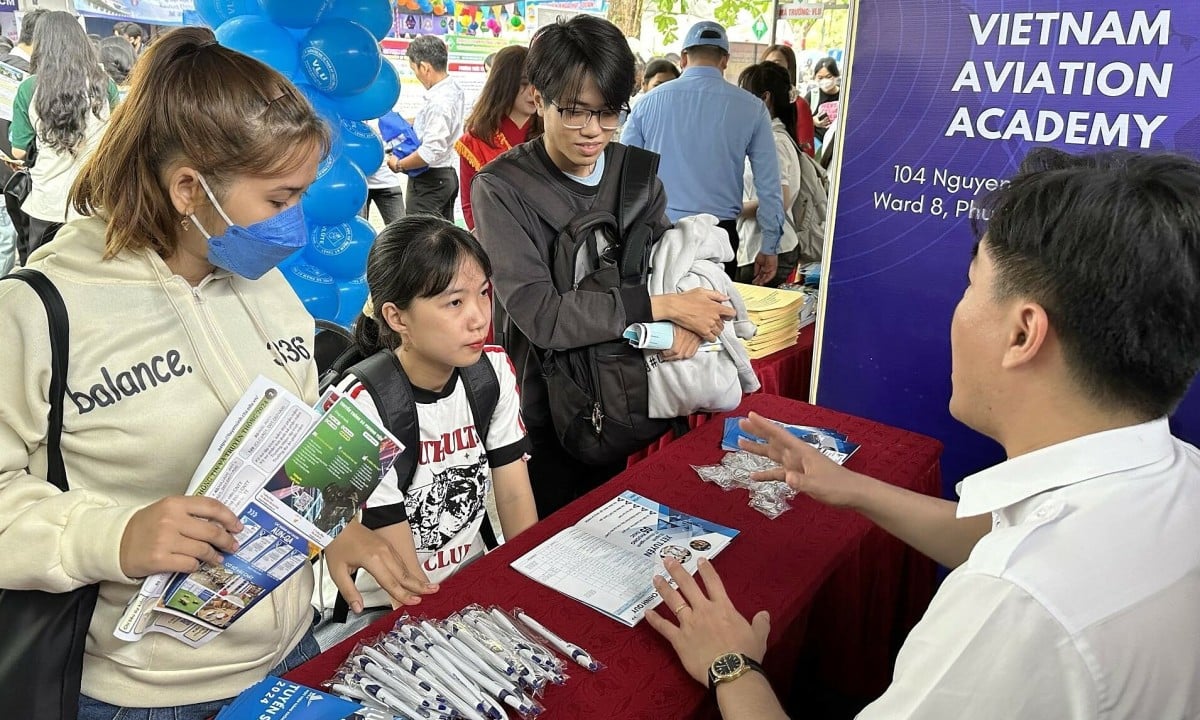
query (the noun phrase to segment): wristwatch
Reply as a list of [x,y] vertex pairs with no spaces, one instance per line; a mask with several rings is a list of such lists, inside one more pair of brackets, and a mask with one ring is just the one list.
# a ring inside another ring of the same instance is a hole
[[764,672],[763,665],[743,653],[726,653],[716,658],[710,665],[708,672],[709,687],[713,689],[720,683],[732,681],[750,671]]

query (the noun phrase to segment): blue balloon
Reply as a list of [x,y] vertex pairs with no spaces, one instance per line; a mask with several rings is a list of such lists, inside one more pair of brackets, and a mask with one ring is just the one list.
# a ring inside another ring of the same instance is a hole
[[314,25],[328,6],[328,0],[259,0],[263,11],[272,20],[280,25],[291,28],[306,28]]
[[363,307],[369,294],[369,289],[364,275],[351,281],[338,283],[337,288],[339,299],[339,307],[335,322],[349,329],[362,313]]
[[284,74],[289,75],[296,71],[299,62],[298,43],[288,31],[265,17],[255,15],[235,17],[224,22],[215,32],[217,41],[229,48],[254,57]]
[[195,10],[209,28],[217,28],[229,19],[240,16],[257,15],[262,12],[257,0],[195,0]]
[[400,80],[394,65],[386,59],[382,64],[375,82],[364,91],[353,96],[339,99],[337,106],[338,112],[344,119],[355,120],[365,120],[378,118],[392,110],[398,100],[400,93]]
[[334,0],[331,6],[321,17],[322,21],[329,19],[338,18],[354,21],[366,27],[377,40],[382,40],[387,37],[392,27],[393,21],[392,4],[387,0]]
[[[338,102],[319,91],[311,85],[305,82],[297,82],[294,76],[293,81],[296,87],[309,101],[317,113],[335,128],[340,124],[341,119]],[[301,79],[305,79],[304,74],[300,72]]]
[[338,147],[366,176],[373,174],[382,165],[384,154],[384,147],[382,139],[372,128],[362,121],[341,120]]
[[359,93],[368,88],[377,77],[382,60],[377,40],[362,24],[348,20],[336,18],[321,22],[310,30],[301,47],[301,62],[310,83],[320,91],[336,97],[345,97]]
[[355,216],[346,222],[332,225],[308,225],[309,242],[304,251],[305,258],[309,264],[317,267],[337,280],[347,280],[362,276],[366,273],[367,257],[375,238],[375,231],[365,219]]
[[341,223],[356,215],[367,202],[368,192],[365,176],[349,159],[342,155],[331,153],[319,164],[317,178],[304,195],[302,202],[304,215],[310,225],[333,225]]
[[339,299],[335,280],[320,269],[302,261],[287,264],[283,268],[283,274],[307,310],[314,318],[332,321],[337,317]]
[[420,10],[423,14],[430,14],[433,10],[433,6],[431,0],[419,0],[418,3]]

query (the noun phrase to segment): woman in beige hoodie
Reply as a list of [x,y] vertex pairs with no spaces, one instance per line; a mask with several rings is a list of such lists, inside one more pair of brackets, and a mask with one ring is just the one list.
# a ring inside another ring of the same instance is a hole
[[[58,286],[70,314],[70,353],[62,446],[70,489],[64,494],[45,481],[50,369],[46,317],[35,294],[20,282],[0,283],[0,558],[0,587],[60,592],[99,583],[99,599],[87,638],[79,718],[207,718],[228,699],[274,670],[279,673],[317,652],[310,630],[313,576],[307,564],[212,642],[195,649],[160,633],[127,644],[112,635],[118,618],[143,577],[158,572],[189,571],[234,549],[239,520],[219,502],[182,494],[219,426],[255,377],[262,374],[310,402],[316,401],[316,374],[312,356],[313,321],[275,266],[306,240],[300,201],[329,145],[329,131],[300,93],[282,76],[257,61],[217,45],[208,30],[184,28],[165,35],[149,48],[135,70],[131,90],[72,189],[73,206],[86,218],[69,223],[30,262]],[[396,601],[412,603],[434,588],[418,583],[387,543],[355,521],[327,550],[326,561],[352,606],[361,604],[349,572],[362,566],[381,582]]]

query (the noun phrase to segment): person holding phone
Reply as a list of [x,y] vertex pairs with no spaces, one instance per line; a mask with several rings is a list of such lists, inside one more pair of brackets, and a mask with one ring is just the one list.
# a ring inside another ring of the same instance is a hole
[[814,79],[817,83],[817,87],[811,91],[808,101],[814,113],[815,138],[823,142],[831,126],[837,121],[840,102],[840,73],[836,60],[830,56],[819,60],[814,67]]

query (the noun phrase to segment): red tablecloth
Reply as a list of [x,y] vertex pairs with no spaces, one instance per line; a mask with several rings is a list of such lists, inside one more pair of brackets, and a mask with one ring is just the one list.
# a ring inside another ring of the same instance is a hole
[[[748,506],[745,491],[727,492],[699,480],[688,464],[714,463],[720,458],[719,440],[723,422],[709,422],[455,575],[438,594],[426,598],[416,611],[441,618],[471,603],[519,606],[608,665],[608,669],[593,675],[576,666],[567,685],[549,689],[543,702],[556,717],[621,719],[709,717],[716,711],[705,690],[684,673],[668,645],[644,622],[632,630],[513,571],[508,563],[626,489],[690,513],[743,531],[714,562],[738,608],[747,614],[767,608],[773,620],[766,666],[776,688],[786,695],[802,661],[816,656],[816,681],[850,695],[867,698],[877,695],[888,685],[893,638],[903,636],[928,603],[934,587],[934,567],[851,511],[830,509],[806,497],[795,498],[792,510],[772,521]],[[748,397],[737,412],[755,411],[783,421],[835,427],[863,446],[847,466],[895,484],[934,495],[940,491],[939,443],[927,437],[780,397],[760,394]],[[329,678],[357,641],[391,626],[385,619],[287,675],[292,680],[314,686]]]

